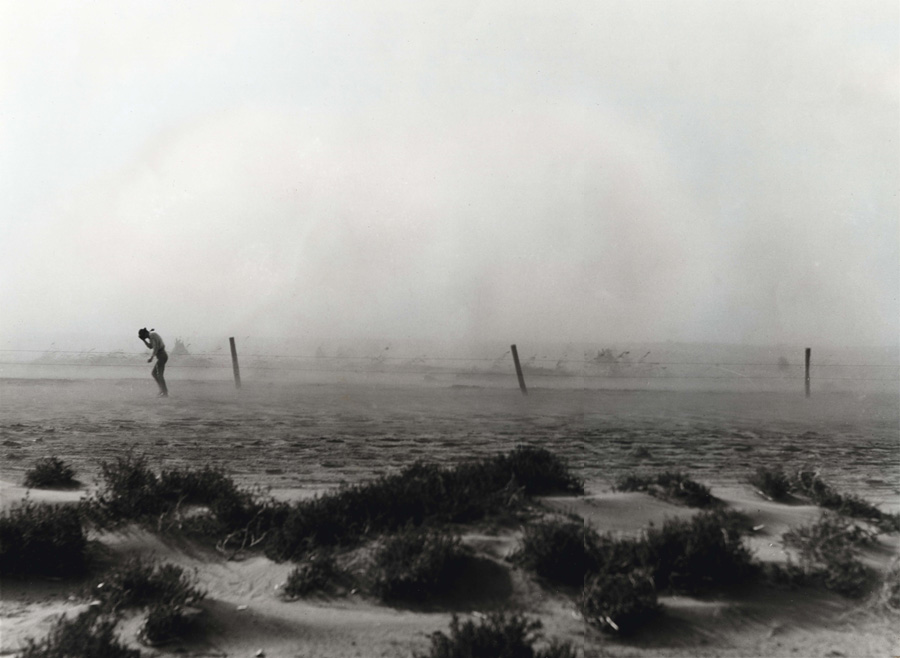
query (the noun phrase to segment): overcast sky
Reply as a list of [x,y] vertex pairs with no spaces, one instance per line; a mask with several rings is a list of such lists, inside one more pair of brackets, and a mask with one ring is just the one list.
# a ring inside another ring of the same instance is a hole
[[896,344],[900,335],[900,52],[897,2],[716,0],[537,2],[454,1],[112,2],[85,3],[0,0],[0,339],[4,346],[45,331],[127,336],[150,325],[166,336],[226,335],[528,341],[714,341],[728,344]]

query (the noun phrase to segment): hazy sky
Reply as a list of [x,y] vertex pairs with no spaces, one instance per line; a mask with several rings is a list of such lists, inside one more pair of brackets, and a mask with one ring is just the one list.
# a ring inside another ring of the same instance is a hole
[[714,0],[540,2],[427,1],[331,2],[56,2],[0,0],[0,339],[4,345],[41,332],[119,335],[152,325],[165,336],[217,335],[424,338],[460,340],[663,341],[896,345],[900,331],[900,56],[898,2]]

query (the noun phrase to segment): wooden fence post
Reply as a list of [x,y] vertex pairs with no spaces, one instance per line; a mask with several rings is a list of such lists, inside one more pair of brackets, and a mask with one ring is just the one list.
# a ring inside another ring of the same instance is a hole
[[511,350],[515,366],[520,389],[523,395],[527,395],[527,391],[522,370],[519,359],[516,344],[511,345]]
[[234,337],[229,337],[232,360],[235,384],[236,389],[241,389],[241,383],[239,367],[235,341]]
[[810,396],[810,370],[811,352],[811,348],[805,348],[805,394],[808,399]]

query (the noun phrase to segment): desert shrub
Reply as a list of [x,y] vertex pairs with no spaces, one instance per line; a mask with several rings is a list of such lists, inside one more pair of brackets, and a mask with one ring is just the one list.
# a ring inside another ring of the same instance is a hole
[[576,650],[568,643],[552,642],[545,649],[535,648],[535,644],[543,639],[541,622],[517,614],[491,613],[477,624],[470,619],[461,624],[456,614],[452,617],[449,636],[439,631],[432,635],[430,652],[426,654],[419,654],[418,658],[577,658]]
[[638,547],[651,570],[653,579],[658,589],[673,589],[691,592],[738,583],[753,572],[752,557],[743,540],[743,536],[752,524],[747,517],[739,512],[717,510],[698,514],[689,519],[667,519],[660,528],[651,527],[645,534],[643,547]]
[[712,506],[719,502],[712,494],[709,488],[691,479],[688,475],[679,472],[665,471],[654,476],[630,474],[618,479],[613,488],[618,491],[637,491],[644,492],[664,500],[679,502],[692,507],[704,508]]
[[518,550],[511,558],[517,563],[534,572],[539,576],[560,584],[583,587],[586,575],[593,566],[588,544],[595,542],[596,532],[581,523],[551,519],[526,526]]
[[34,574],[60,576],[76,575],[85,568],[87,541],[77,509],[73,507],[53,505],[27,501],[0,514],[0,575],[27,575]]
[[783,501],[787,499],[791,491],[792,486],[789,476],[780,468],[776,468],[758,467],[754,473],[748,480],[750,484],[772,500],[777,501]]
[[30,488],[73,488],[78,486],[78,482],[74,479],[75,472],[71,467],[57,457],[46,457],[38,460],[33,467],[26,472],[23,485]]
[[449,468],[418,462],[397,473],[309,500],[299,501],[286,510],[282,509],[273,517],[273,535],[266,545],[266,553],[275,560],[294,559],[320,547],[358,544],[366,536],[394,532],[408,524],[421,525],[427,522],[466,522],[478,520],[493,512],[512,507],[521,502],[521,494],[560,492],[583,492],[583,485],[573,477],[561,461],[546,450],[521,446],[508,455],[501,455]]
[[195,579],[190,577],[181,567],[171,564],[160,564],[135,557],[108,574],[103,582],[97,589],[98,597],[106,610],[117,611],[129,608],[142,608],[157,604],[176,606],[194,605],[205,597],[205,593],[196,587]]
[[[101,483],[97,491],[84,505],[86,517],[101,528],[113,528],[129,522],[153,524],[159,529],[172,528],[176,523],[180,529],[206,536],[219,536],[244,531],[249,534],[262,535],[272,523],[272,516],[279,507],[270,501],[261,501],[249,491],[242,490],[222,471],[207,465],[200,469],[163,469],[158,475],[149,467],[146,457],[131,454],[101,464]],[[203,505],[209,508],[209,514],[195,515],[186,520],[178,516],[183,505]]]
[[147,615],[137,634],[143,643],[153,646],[164,644],[183,636],[190,627],[190,622],[184,614],[184,606],[168,602],[156,602],[150,605]]
[[445,593],[458,574],[467,553],[462,546],[458,537],[442,531],[410,527],[387,539],[375,556],[373,570],[373,591],[384,600],[421,601]]
[[828,589],[850,597],[858,597],[865,593],[871,581],[871,573],[859,559],[859,547],[872,542],[875,534],[838,515],[825,513],[819,520],[809,525],[793,528],[782,536],[784,544],[799,549],[800,567],[811,580],[819,581]]
[[19,658],[140,658],[142,652],[130,648],[123,644],[115,633],[116,619],[98,614],[96,610],[90,609],[71,619],[64,617],[55,622],[48,635],[39,642],[29,638]]
[[306,596],[312,593],[329,590],[340,577],[341,572],[333,555],[325,550],[311,554],[306,561],[295,568],[289,574],[283,590],[285,596],[292,598]]
[[815,472],[800,470],[792,478],[791,483],[793,491],[808,498],[818,506],[831,510],[841,515],[868,521],[876,525],[884,532],[900,532],[900,515],[885,513],[873,504],[854,494],[842,494],[838,492],[829,485]]
[[600,572],[590,577],[585,583],[581,604],[582,613],[587,622],[604,630],[627,635],[632,633],[658,613],[660,608],[654,583],[647,570],[635,569],[629,573]]
[[877,602],[879,606],[894,612],[900,612],[900,561],[895,560],[885,575],[881,589],[879,593]]

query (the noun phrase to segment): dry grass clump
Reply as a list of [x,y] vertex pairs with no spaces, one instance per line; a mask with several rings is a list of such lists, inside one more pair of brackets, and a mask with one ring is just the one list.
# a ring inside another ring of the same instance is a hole
[[627,492],[632,491],[644,492],[660,499],[684,504],[691,507],[708,508],[721,503],[718,499],[713,496],[709,488],[693,480],[686,473],[666,471],[655,475],[646,475],[630,474],[618,479],[614,486],[614,490]]
[[591,559],[588,550],[586,532],[592,532],[582,523],[554,518],[543,520],[525,527],[520,546],[510,559],[541,577],[553,582],[570,586],[583,586],[586,575],[592,568]]
[[139,650],[130,648],[123,644],[115,632],[117,620],[93,608],[85,611],[72,619],[63,616],[55,622],[48,635],[40,641],[28,639],[25,647],[20,654],[20,658],[140,658],[142,654]]
[[765,496],[773,500],[783,502],[794,496],[802,497],[819,506],[847,517],[864,520],[875,525],[883,532],[900,532],[900,515],[885,513],[873,504],[854,494],[842,494],[825,482],[817,472],[805,470],[788,473],[779,467],[773,468],[759,467],[749,479],[749,483]]
[[697,592],[730,586],[741,582],[754,573],[756,568],[742,538],[752,525],[745,515],[733,511],[715,510],[700,513],[688,520],[668,519],[659,527],[650,527],[638,538],[621,538],[609,534],[601,535],[588,526],[561,520],[545,520],[526,530],[519,548],[512,558],[517,563],[552,582],[565,585],[584,585],[580,606],[586,621],[604,630],[625,634],[632,632],[659,612],[658,593],[666,591]]
[[304,597],[317,592],[326,592],[332,590],[337,583],[343,579],[345,575],[340,568],[332,552],[328,550],[322,550],[313,553],[289,573],[287,580],[283,589],[283,594],[290,599]]
[[471,620],[460,623],[458,616],[454,614],[451,621],[449,635],[439,631],[432,634],[430,651],[426,654],[418,654],[417,658],[576,658],[577,654],[572,644],[552,641],[545,648],[536,648],[536,643],[543,641],[541,621],[515,614],[491,613],[477,624]]
[[520,447],[507,455],[501,455],[449,468],[418,462],[398,473],[309,500],[298,501],[289,508],[280,510],[274,519],[271,539],[266,542],[266,555],[277,560],[296,559],[311,551],[324,547],[357,545],[366,538],[396,531],[410,524],[471,522],[519,506],[527,495],[554,493],[583,493],[583,485],[555,455],[543,449]]
[[783,535],[784,544],[798,549],[800,560],[800,572],[808,580],[821,583],[828,589],[849,597],[858,598],[867,592],[872,582],[872,573],[859,559],[859,547],[873,542],[876,534],[839,515],[825,512],[815,523],[791,529]]
[[57,457],[46,457],[38,460],[31,469],[26,472],[23,485],[29,488],[60,489],[69,489],[78,487],[80,483],[74,478],[75,470]]
[[170,564],[160,564],[135,558],[107,574],[105,581],[96,588],[102,611],[115,616],[127,609],[144,609],[148,611],[139,633],[143,642],[152,645],[164,643],[180,636],[189,628],[189,621],[185,613],[188,607],[196,605],[205,597],[205,593],[197,588],[195,578],[190,576],[180,567]]
[[42,575],[51,576],[70,576],[80,574],[85,568],[87,541],[77,509],[71,506],[62,506],[26,501],[0,514],[0,574],[7,576]]
[[408,527],[388,538],[376,553],[372,570],[373,577],[372,588],[375,594],[386,601],[424,601],[445,594],[461,572],[466,557],[470,553],[461,544],[458,536],[439,530]]

